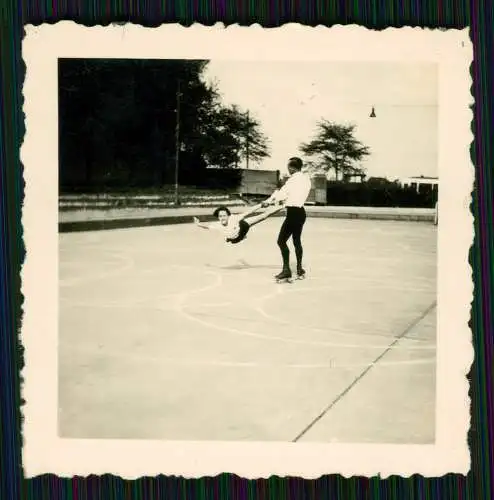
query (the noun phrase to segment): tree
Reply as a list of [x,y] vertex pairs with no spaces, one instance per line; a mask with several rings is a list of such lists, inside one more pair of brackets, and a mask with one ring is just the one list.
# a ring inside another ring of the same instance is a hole
[[237,125],[233,115],[230,109],[217,105],[211,114],[210,118],[204,131],[203,142],[204,155],[207,163],[210,166],[225,168],[233,168],[238,166],[240,159],[240,154],[241,144],[235,130]]
[[312,163],[312,169],[323,172],[334,171],[337,181],[342,176],[364,174],[364,169],[358,165],[364,158],[370,154],[369,148],[356,139],[354,135],[355,125],[341,125],[324,119],[317,123],[318,130],[315,138],[308,143],[303,143],[300,147],[301,152],[309,157],[315,159]]
[[249,162],[258,162],[270,155],[267,137],[260,131],[260,123],[251,117],[250,113],[242,111],[237,105],[226,107],[218,104],[211,116],[209,122],[209,129],[206,134],[208,145],[205,151],[205,155],[208,163],[213,166],[225,168],[238,168],[242,160],[249,160]]
[[[67,59],[59,62],[60,156],[60,179],[62,185],[83,185],[89,187],[101,186],[108,182],[123,186],[147,185],[159,185],[173,180],[175,150],[176,98],[179,80],[181,82],[182,102],[180,132],[187,153],[184,158],[202,156],[197,151],[196,131],[206,119],[217,96],[214,91],[200,78],[208,61],[180,60]],[[200,168],[201,162],[187,161],[186,167]]]
[[267,155],[267,140],[260,130],[260,125],[237,108],[222,105],[217,87],[206,82],[203,76],[209,61],[197,60],[70,59],[62,59],[59,63],[59,129],[60,159],[59,170],[61,187],[101,188],[105,186],[142,187],[160,186],[174,181],[176,150],[177,94],[180,87],[180,130],[179,183],[193,183],[200,178],[207,165],[235,167],[245,158],[247,146],[251,160],[257,161]]

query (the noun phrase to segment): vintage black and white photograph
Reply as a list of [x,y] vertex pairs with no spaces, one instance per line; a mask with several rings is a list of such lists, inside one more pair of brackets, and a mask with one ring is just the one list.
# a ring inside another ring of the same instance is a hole
[[[435,395],[437,232],[435,209],[439,184],[437,162],[437,65],[413,63],[325,63],[158,60],[59,59],[60,220],[76,230],[80,221],[131,219],[133,227],[60,233],[59,435],[80,438],[140,438],[193,440],[320,441],[403,443],[434,443]],[[149,228],[149,217],[158,221]]]
[[56,87],[56,166],[57,191],[56,238],[56,435],[59,440],[200,442],[435,446],[439,439],[438,376],[442,345],[438,340],[439,244],[442,227],[450,228],[448,182],[441,164],[441,74],[439,60],[356,57],[345,59],[258,58],[205,57],[199,49],[196,57],[80,54],[58,55],[54,64]]

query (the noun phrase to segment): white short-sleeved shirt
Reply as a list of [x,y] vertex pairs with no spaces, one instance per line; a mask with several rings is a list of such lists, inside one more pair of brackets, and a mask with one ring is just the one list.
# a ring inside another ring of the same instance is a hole
[[210,227],[215,230],[221,232],[225,238],[234,238],[238,235],[239,229],[239,224],[240,218],[234,215],[230,215],[228,221],[227,225],[225,226],[218,221],[213,222]]

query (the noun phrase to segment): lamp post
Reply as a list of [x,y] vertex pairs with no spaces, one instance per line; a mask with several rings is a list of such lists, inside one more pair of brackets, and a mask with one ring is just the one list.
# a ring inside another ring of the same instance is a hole
[[179,166],[180,144],[180,100],[181,96],[180,89],[180,79],[177,83],[176,104],[176,132],[175,136],[176,142],[175,168],[175,206],[179,206],[180,203],[179,198]]
[[247,121],[246,122],[246,169],[249,169],[249,139],[250,141],[249,134],[249,111],[247,111],[246,114]]

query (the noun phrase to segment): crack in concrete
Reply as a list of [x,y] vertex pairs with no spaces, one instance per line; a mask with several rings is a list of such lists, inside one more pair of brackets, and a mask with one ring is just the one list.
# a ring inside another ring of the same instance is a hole
[[423,313],[406,327],[401,334],[397,336],[393,342],[378,356],[353,380],[351,384],[344,389],[326,408],[303,429],[291,442],[297,442],[325,416],[345,395],[349,393],[352,388],[356,386],[358,382],[362,380],[365,376],[385,355],[389,353],[398,342],[406,337],[406,335],[426,317],[436,306],[436,301],[434,301]]

